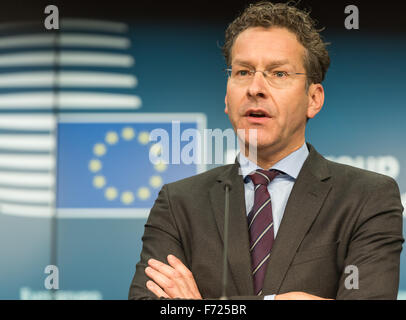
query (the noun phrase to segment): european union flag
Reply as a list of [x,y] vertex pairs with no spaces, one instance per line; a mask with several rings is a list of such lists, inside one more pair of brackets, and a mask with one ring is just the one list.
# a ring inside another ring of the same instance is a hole
[[[160,144],[150,140],[150,133],[155,129],[164,129],[171,138],[173,128],[172,121],[179,118],[180,132],[189,129],[201,130],[205,124],[205,118],[200,114],[159,114],[121,113],[108,114],[90,114],[62,115],[58,125],[57,208],[60,216],[89,218],[93,217],[145,217],[152,206],[163,184],[194,175],[205,169],[199,164],[170,163],[160,162],[154,164],[150,159],[150,152],[157,153],[162,152]],[[181,149],[189,142],[178,141]],[[170,140],[169,151],[174,142]]]

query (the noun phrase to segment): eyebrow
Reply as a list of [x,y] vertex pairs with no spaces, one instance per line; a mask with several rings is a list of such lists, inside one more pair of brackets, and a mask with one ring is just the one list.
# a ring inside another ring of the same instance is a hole
[[[266,69],[272,69],[272,68],[284,65],[289,64],[289,60],[285,59],[283,60],[276,60],[271,62],[266,65]],[[250,62],[242,60],[237,59],[234,63],[234,64],[238,64],[240,65],[252,67],[252,65]]]

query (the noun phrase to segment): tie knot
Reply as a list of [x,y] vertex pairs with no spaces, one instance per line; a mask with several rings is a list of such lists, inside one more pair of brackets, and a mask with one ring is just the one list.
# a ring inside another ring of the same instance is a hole
[[255,185],[259,185],[259,184],[267,186],[280,172],[276,170],[271,170],[267,171],[267,170],[258,169],[254,174],[250,175],[251,178],[254,184]]

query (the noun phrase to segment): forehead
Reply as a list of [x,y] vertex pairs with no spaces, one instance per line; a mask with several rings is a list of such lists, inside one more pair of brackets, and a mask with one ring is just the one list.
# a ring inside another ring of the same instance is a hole
[[245,30],[239,34],[234,43],[232,49],[232,63],[237,60],[249,62],[256,65],[264,65],[276,60],[288,60],[292,65],[303,66],[303,58],[305,53],[305,49],[297,39],[295,34],[285,28],[273,27],[269,28],[257,27],[253,27]]

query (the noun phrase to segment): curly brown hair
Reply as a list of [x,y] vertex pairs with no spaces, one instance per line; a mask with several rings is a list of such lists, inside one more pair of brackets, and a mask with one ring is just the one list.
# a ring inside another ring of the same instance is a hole
[[262,1],[257,3],[249,5],[242,14],[235,19],[227,28],[225,34],[225,42],[222,49],[227,65],[231,66],[231,58],[232,47],[239,34],[245,30],[252,27],[282,27],[287,29],[295,34],[299,42],[303,45],[306,50],[304,58],[304,65],[307,75],[307,86],[312,83],[321,83],[324,79],[328,68],[330,64],[330,60],[328,52],[326,48],[327,43],[323,42],[319,33],[322,29],[315,29],[316,22],[309,16],[310,12],[301,10],[295,7],[295,3],[290,1],[287,3],[278,3],[274,4],[267,1]]

